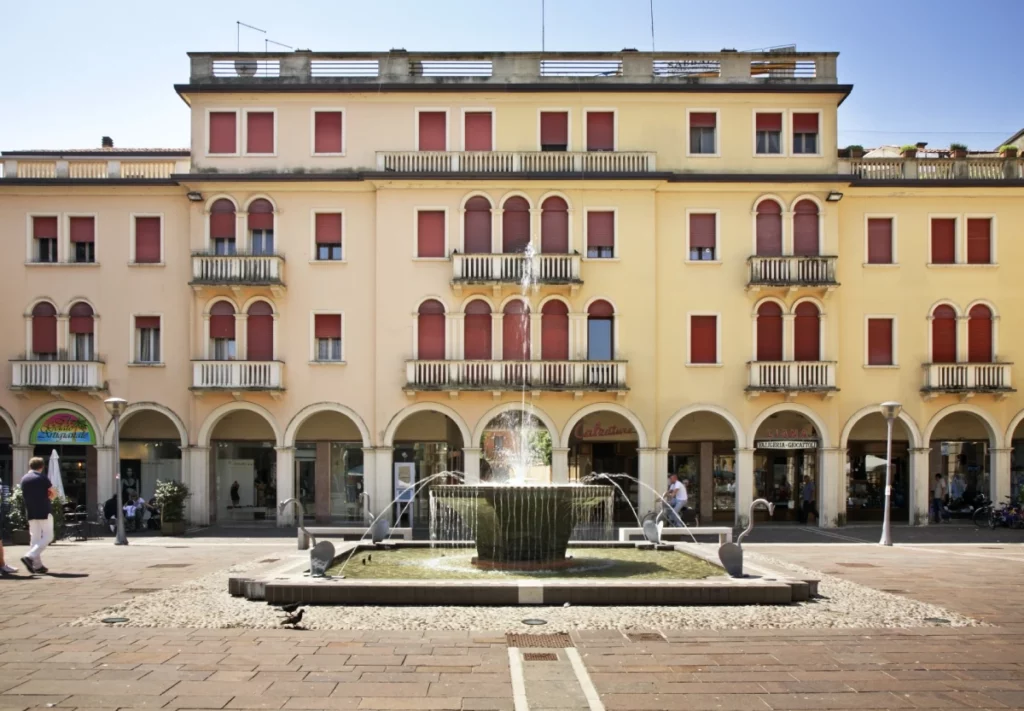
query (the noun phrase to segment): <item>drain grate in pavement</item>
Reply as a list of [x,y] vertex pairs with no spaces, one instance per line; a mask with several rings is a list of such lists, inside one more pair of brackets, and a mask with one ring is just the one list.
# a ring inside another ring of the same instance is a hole
[[837,566],[848,568],[877,568],[878,566],[873,564],[863,563],[836,563]]
[[517,633],[506,633],[506,643],[508,647],[527,648],[570,648],[575,646],[568,634],[562,633],[549,634],[543,635],[539,634]]
[[190,567],[191,564],[184,564],[168,563],[163,564],[157,564],[146,566],[149,568],[155,569],[160,568],[181,568]]
[[628,633],[627,636],[630,641],[635,642],[661,642],[665,641],[665,637],[659,633]]
[[554,662],[558,660],[557,654],[553,653],[535,653],[523,653],[523,660],[531,662]]

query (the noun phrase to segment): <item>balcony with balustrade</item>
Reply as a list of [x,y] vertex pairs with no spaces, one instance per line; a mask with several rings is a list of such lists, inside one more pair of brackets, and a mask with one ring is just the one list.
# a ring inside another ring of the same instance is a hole
[[943,394],[957,395],[962,401],[977,395],[993,395],[999,400],[1016,391],[1012,384],[1012,363],[1000,362],[987,362],[983,363],[922,363],[923,378],[922,395],[929,400]]
[[748,398],[753,398],[765,393],[782,393],[791,401],[801,394],[818,394],[825,398],[833,396],[838,390],[836,383],[836,363],[829,361],[750,361],[748,365],[748,383],[746,390]]
[[210,286],[227,286],[239,291],[243,287],[268,287],[278,296],[285,286],[283,279],[284,257],[279,254],[218,254],[208,251],[201,251],[192,253],[192,278],[189,284],[198,291]]
[[810,288],[830,291],[839,286],[836,276],[836,256],[809,256],[787,255],[785,256],[753,256],[748,259],[749,271],[747,289],[755,293],[763,289],[782,289],[792,291],[802,288]]
[[193,364],[193,382],[190,390],[197,393],[216,391],[236,393],[247,391],[264,391],[277,398],[284,390],[283,377],[283,362],[279,361],[200,360],[195,360]]
[[[950,184],[960,182],[997,185],[1009,181],[1019,181],[1024,179],[1024,161],[1016,156],[1002,157],[994,153],[986,154],[971,154],[962,158],[950,157],[947,152],[942,152],[911,157],[878,155],[873,155],[857,158],[841,158],[839,164],[839,174],[852,176],[853,185],[872,185],[905,183],[909,181],[926,181],[932,184]],[[870,152],[884,155],[883,150]]]
[[507,176],[525,174],[539,175],[596,174],[604,175],[653,173],[656,169],[656,153],[643,151],[604,151],[582,152],[558,151],[381,151],[377,154],[377,170],[390,173],[440,175],[450,174]]
[[149,153],[137,151],[109,151],[43,151],[3,152],[0,162],[3,168],[1,182],[14,182],[36,184],[71,182],[86,184],[114,184],[128,182],[143,182],[151,184],[176,184],[171,175],[190,172],[189,151],[164,151]]
[[452,283],[455,293],[459,295],[463,286],[472,285],[492,286],[498,292],[502,286],[515,286],[530,285],[535,291],[544,286],[554,287],[561,286],[568,287],[573,294],[583,282],[580,277],[581,259],[579,253],[561,254],[526,254],[522,253],[500,254],[471,254],[453,253],[452,258],[453,275]]
[[411,396],[418,392],[448,392],[455,395],[462,391],[492,392],[497,396],[504,392],[529,391],[535,395],[544,392],[571,392],[579,396],[586,392],[613,392],[622,397],[629,391],[626,383],[627,361],[583,361],[579,360],[547,361],[451,360],[413,360],[406,363],[407,378],[406,393]]
[[70,360],[65,357],[58,360],[44,360],[18,359],[12,361],[11,390],[17,392],[40,391],[58,394],[66,392],[84,392],[99,395],[108,391],[105,373],[105,363],[99,360],[89,361]]

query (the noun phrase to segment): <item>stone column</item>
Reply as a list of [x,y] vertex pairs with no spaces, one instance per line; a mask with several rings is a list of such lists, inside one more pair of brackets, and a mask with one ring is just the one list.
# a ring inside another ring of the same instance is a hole
[[745,527],[749,522],[749,509],[753,500],[754,490],[754,448],[736,448],[736,495],[735,499],[736,511],[736,526]]
[[[640,482],[654,489],[657,489],[657,461],[658,449],[648,448],[638,448],[638,472]],[[638,513],[642,516],[646,512],[653,509],[655,504],[653,492],[641,485],[639,489]]]
[[[296,496],[294,476],[294,458],[295,452],[294,447],[274,447],[277,454],[276,463],[276,500],[267,503],[276,508],[281,502]],[[296,524],[294,506],[290,505],[283,510],[278,512],[277,525],[282,527]]]
[[480,462],[482,449],[478,447],[463,447],[464,467],[465,483],[478,483],[480,480]]
[[21,477],[28,471],[29,460],[30,460],[35,447],[14,445],[12,448],[12,483],[16,485],[20,482]]
[[[97,472],[96,485],[97,497],[100,504],[105,503],[110,497],[116,493],[115,482],[115,472],[113,458],[113,449],[111,445],[107,447],[96,447],[97,459]],[[19,474],[16,468],[15,474]]]
[[[843,488],[840,483],[845,471],[846,450],[841,448],[828,448],[821,451],[821,466],[818,484],[818,509],[819,513],[818,526],[825,528],[837,527],[840,513],[845,517],[845,507],[839,508],[840,494]],[[802,505],[802,497],[798,494],[795,498],[798,506]],[[803,482],[797,482],[798,491]]]
[[541,254],[541,227],[542,209],[538,207],[530,209],[531,220],[530,225],[531,244],[535,254]]
[[1011,486],[1011,462],[1012,448],[1004,448],[1000,449],[990,449],[990,496],[993,502],[1003,502],[1005,497],[1012,495]]
[[585,360],[587,356],[587,346],[586,331],[587,313],[569,313],[569,319],[570,335],[569,333],[570,355],[570,360]]
[[542,351],[542,313],[531,313],[529,317],[530,319],[530,360],[540,360]]
[[491,208],[492,220],[491,250],[493,254],[501,254],[503,242],[503,213],[505,211],[501,208]]
[[931,448],[915,448],[910,450],[911,460],[911,466],[909,492],[909,513],[910,523],[917,525],[927,525],[929,521],[931,468]]
[[700,496],[698,502],[691,502],[691,506],[698,508],[700,519],[711,523],[713,516],[714,475],[713,442],[700,442],[700,450],[698,474],[700,481]]
[[552,447],[552,483],[567,483],[569,480],[569,466],[568,464],[569,448],[557,447]]
[[499,361],[503,359],[503,314],[499,312],[492,314],[492,360]]
[[451,337],[453,342],[451,359],[460,361],[465,359],[464,341],[465,335],[465,313],[449,314],[448,320],[451,325]]
[[191,495],[187,501],[187,515],[190,524],[194,526],[204,526],[209,525],[211,520],[210,501],[210,478],[213,474],[210,470],[210,447],[191,446],[182,451],[183,460],[187,457],[189,461],[187,485],[190,489]]
[[249,360],[248,347],[248,336],[247,329],[248,313],[236,313],[235,318],[235,329],[236,351],[238,360],[246,361]]
[[783,314],[782,318],[783,324],[783,361],[794,361],[795,314]]

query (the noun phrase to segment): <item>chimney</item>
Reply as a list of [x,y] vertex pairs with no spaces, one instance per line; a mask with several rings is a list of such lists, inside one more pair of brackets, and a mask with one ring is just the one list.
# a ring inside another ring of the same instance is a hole
[[112,138],[108,136],[103,136],[101,140],[101,148],[113,148],[114,144]]

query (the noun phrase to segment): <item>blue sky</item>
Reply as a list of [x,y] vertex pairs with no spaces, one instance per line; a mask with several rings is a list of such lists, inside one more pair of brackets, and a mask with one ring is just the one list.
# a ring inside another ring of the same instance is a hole
[[[242,50],[264,50],[264,37],[296,47],[322,51],[407,49],[412,50],[535,50],[541,47],[541,0],[521,0],[511,3],[488,0],[179,0],[160,2],[134,0],[23,2],[8,0],[3,10],[5,67],[0,118],[0,149],[97,147],[101,135],[111,135],[119,147],[182,147],[188,145],[188,114],[171,85],[188,81],[187,51],[235,50],[236,19],[266,29],[266,35],[243,29]],[[1024,126],[1024,91],[1021,87],[1020,47],[1024,37],[1024,0],[859,0],[850,3],[833,0],[654,0],[655,38],[657,50],[751,49],[794,43],[802,50],[839,50],[839,79],[856,87],[840,110],[840,145],[926,142],[939,147],[959,140],[976,149],[992,148]],[[549,50],[612,50],[651,47],[649,0],[546,0],[546,45]]]

